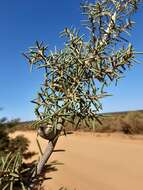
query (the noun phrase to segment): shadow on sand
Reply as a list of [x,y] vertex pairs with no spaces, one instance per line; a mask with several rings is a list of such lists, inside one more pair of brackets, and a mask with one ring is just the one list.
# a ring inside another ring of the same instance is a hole
[[67,150],[63,149],[56,149],[52,152],[65,152]]

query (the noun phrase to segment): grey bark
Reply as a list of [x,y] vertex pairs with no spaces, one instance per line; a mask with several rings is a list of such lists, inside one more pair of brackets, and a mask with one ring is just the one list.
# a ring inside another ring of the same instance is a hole
[[37,169],[32,175],[31,181],[30,179],[29,181],[29,185],[30,189],[28,190],[31,190],[36,187],[35,180],[36,180],[36,176],[41,174],[42,170],[43,170],[46,163],[50,157],[53,152],[54,149],[57,142],[59,136],[58,136],[53,140],[48,142],[48,144],[44,152],[44,153],[41,158],[39,162],[38,161]]
[[[62,130],[63,121],[60,118],[59,120],[56,131],[52,128],[54,127],[48,126],[40,126],[37,132],[39,136],[40,136],[45,139],[48,140],[48,144],[42,156],[41,157],[39,163],[38,161],[37,170],[33,173],[32,177],[34,178],[42,173],[42,172],[44,168],[46,163],[50,157],[53,152],[58,139]],[[34,185],[34,180],[33,180],[29,183],[31,183],[30,186],[33,190],[33,188],[35,184]]]
[[50,157],[53,151],[58,139],[58,137],[52,141],[49,141],[47,146],[45,150],[43,155],[38,163],[37,168],[37,175],[41,174],[42,171],[46,163]]

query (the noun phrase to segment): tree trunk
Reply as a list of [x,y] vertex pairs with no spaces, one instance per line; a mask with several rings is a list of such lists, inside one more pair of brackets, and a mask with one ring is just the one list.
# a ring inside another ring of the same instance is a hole
[[32,177],[30,182],[29,180],[30,184],[30,188],[33,189],[35,185],[36,187],[35,181],[36,177],[41,174],[44,168],[46,163],[49,159],[54,150],[54,149],[59,137],[62,130],[62,128],[64,121],[60,119],[59,120],[56,131],[56,134],[55,131],[49,129],[52,129],[48,126],[40,126],[38,131],[38,135],[47,140],[48,140],[48,143],[46,148],[37,165],[37,170],[33,172]]
[[50,157],[53,151],[58,139],[58,137],[52,141],[49,141],[49,142],[44,152],[44,153],[41,158],[39,162],[38,161],[37,170],[37,175],[41,174],[42,171],[46,163]]
[[43,170],[46,163],[50,157],[53,152],[54,149],[57,142],[59,136],[58,136],[53,140],[48,142],[48,144],[45,150],[43,155],[42,156],[39,162],[38,163],[36,172],[35,170],[34,172],[31,177],[32,177],[30,181],[29,179],[29,185],[30,189],[34,189],[32,188],[37,187],[37,183],[35,183],[36,177],[42,173],[42,169]]

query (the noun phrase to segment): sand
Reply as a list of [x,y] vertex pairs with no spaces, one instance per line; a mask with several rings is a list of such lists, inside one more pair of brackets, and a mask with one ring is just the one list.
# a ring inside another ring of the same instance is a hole
[[[143,190],[143,136],[128,136],[120,134],[103,134],[81,133],[78,133],[69,135],[60,137],[60,138],[54,152],[49,161],[49,163],[54,163],[51,167],[51,171],[47,172],[47,177],[52,178],[45,181],[43,185],[45,190],[58,190],[62,186],[68,187],[71,190],[133,190]],[[11,135],[15,136],[19,134],[24,134],[31,142],[29,150],[38,152],[38,149],[35,138],[36,138],[36,133],[32,131],[22,132],[19,131]],[[47,143],[45,140],[39,138],[41,144],[43,150]],[[39,156],[37,155],[31,159],[35,159]]]

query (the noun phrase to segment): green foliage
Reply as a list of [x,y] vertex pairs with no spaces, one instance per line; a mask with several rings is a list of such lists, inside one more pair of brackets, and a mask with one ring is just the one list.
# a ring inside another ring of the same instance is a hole
[[13,128],[19,124],[20,120],[19,118],[15,119],[14,119],[10,121],[6,122],[6,127],[9,129]]
[[[138,6],[143,1],[137,0],[126,1],[122,0],[117,1],[111,0],[97,0],[96,3],[85,3],[81,4],[82,13],[86,20],[82,23],[88,30],[90,32],[80,36],[79,30],[72,28],[65,28],[63,32],[59,35],[66,38],[65,47],[61,50],[55,50],[55,52],[49,52],[44,44],[36,42],[36,47],[30,48],[28,53],[24,54],[31,66],[35,65],[39,69],[43,69],[44,73],[44,80],[37,98],[32,102],[36,104],[35,112],[39,119],[35,124],[39,126],[41,124],[52,125],[55,131],[60,122],[60,127],[63,128],[66,121],[72,121],[77,115],[79,119],[78,125],[80,121],[88,116],[91,119],[98,118],[97,112],[103,108],[99,100],[107,95],[104,89],[113,81],[117,82],[123,75],[124,71],[132,66],[136,62],[135,58],[136,53],[131,43],[129,43],[126,36],[132,28],[134,23],[131,18],[131,15],[136,11]],[[59,123],[59,118],[61,119]]]
[[10,140],[10,142],[9,147],[10,151],[15,152],[18,150],[19,152],[24,153],[28,150],[29,142],[29,140],[23,136],[21,135],[19,135],[13,139]]
[[18,189],[24,190],[28,190],[31,188],[27,186],[30,179],[31,176],[32,178],[32,173],[33,171],[29,168],[24,167],[23,163],[22,162],[22,158],[20,153],[15,154],[9,153],[6,157],[2,157],[1,159],[0,170],[0,186],[1,190],[20,190]]
[[8,135],[6,131],[0,128],[0,151],[6,151],[7,153],[8,149],[10,140],[9,139]]
[[34,177],[35,182],[39,183],[35,180],[40,180],[43,178],[33,176],[34,171],[36,171],[36,167],[34,163],[30,164],[32,165],[22,163],[24,162],[21,159],[30,157],[35,153],[31,152],[27,152],[28,148],[29,142],[26,137],[20,136],[20,135],[14,138],[10,138],[8,134],[9,130],[9,128],[13,128],[17,123],[17,120],[13,120],[12,122],[7,122],[7,120],[3,118],[2,118],[0,122],[0,190],[20,190],[18,189],[25,190],[30,190],[30,182]]
[[3,129],[9,131],[13,131],[14,128],[20,123],[20,119],[16,118],[18,119],[15,119],[8,121],[6,117],[4,117],[0,119],[0,129]]
[[1,129],[0,130],[0,156],[5,155],[9,152],[13,152],[14,153],[18,151],[20,151],[22,154],[25,153],[28,148],[29,142],[25,137],[21,136],[17,136],[17,137],[12,139],[10,138],[9,137],[7,132],[5,131],[7,130]]

